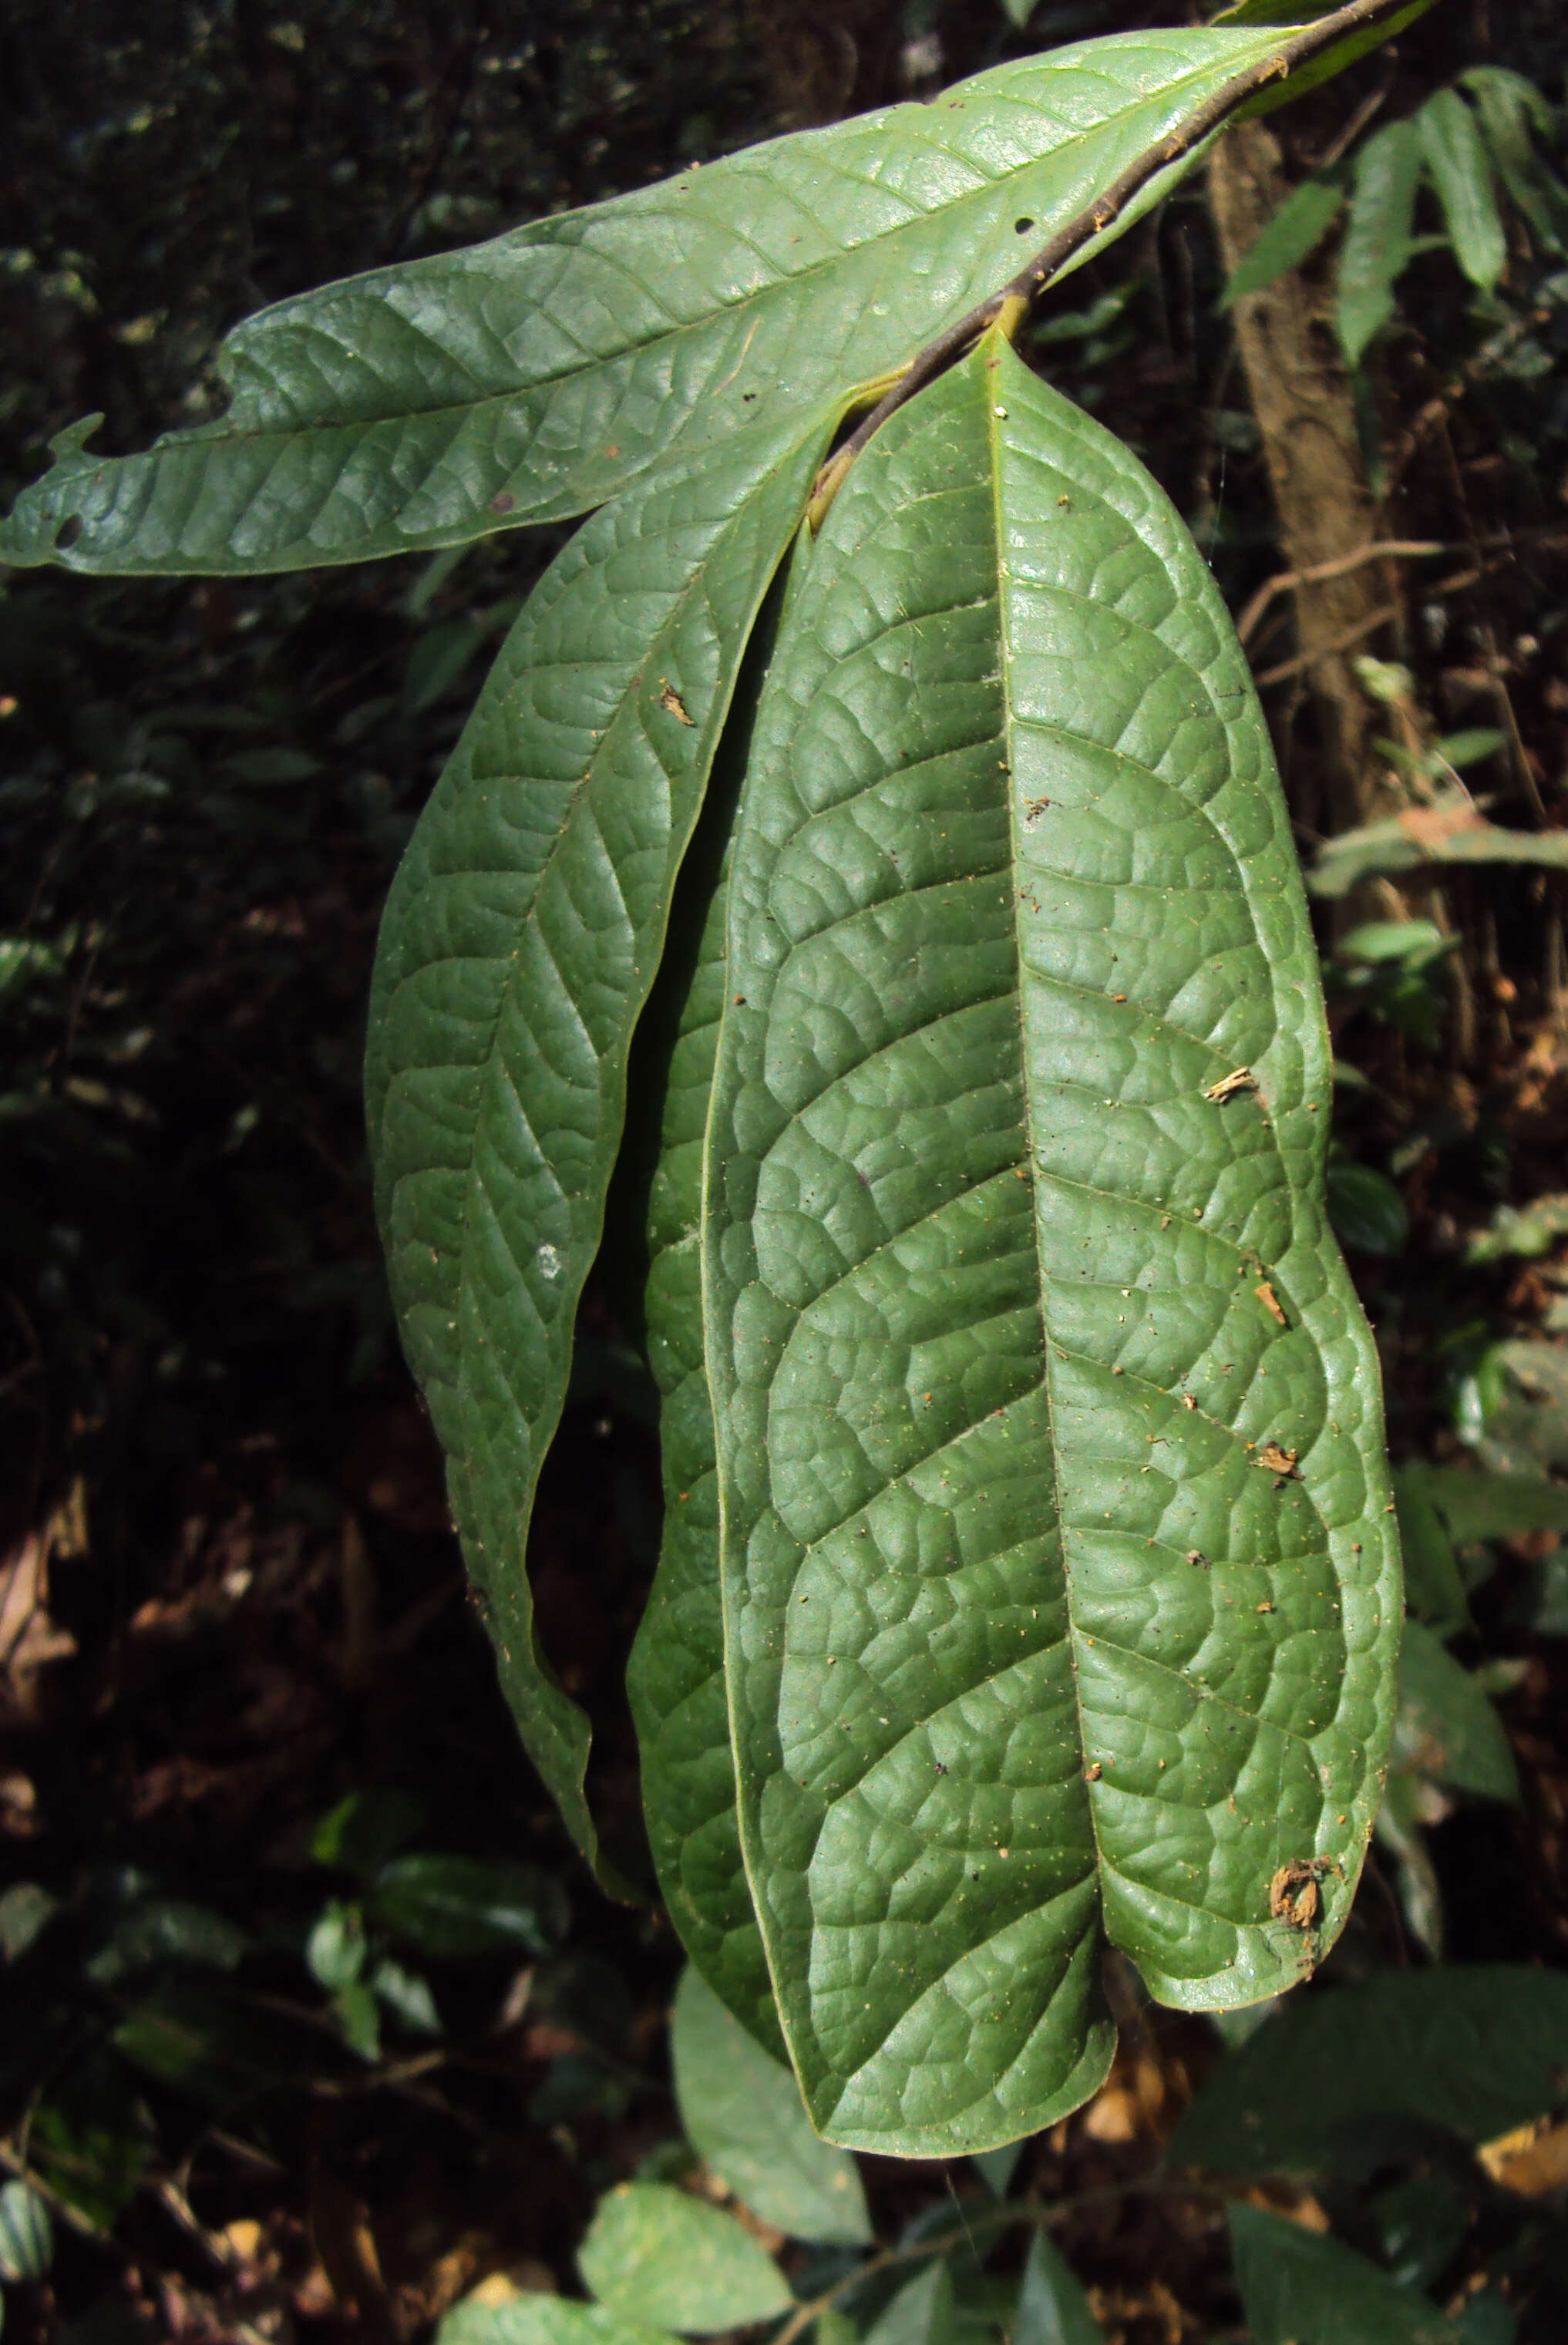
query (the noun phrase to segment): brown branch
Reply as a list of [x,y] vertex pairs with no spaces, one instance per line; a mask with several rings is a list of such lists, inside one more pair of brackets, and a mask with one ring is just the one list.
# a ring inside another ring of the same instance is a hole
[[1450,551],[1444,541],[1410,541],[1376,542],[1339,558],[1298,570],[1277,574],[1259,588],[1246,605],[1237,624],[1237,638],[1245,645],[1255,631],[1269,604],[1279,594],[1339,577],[1376,560],[1432,556]]
[[1398,605],[1389,603],[1369,616],[1311,650],[1257,674],[1253,680],[1259,690],[1288,679],[1309,669],[1320,661],[1349,648],[1382,625],[1396,620],[1400,616]]
[[1283,40],[1272,56],[1222,86],[1172,130],[1127,166],[1093,202],[1069,219],[1013,278],[923,348],[820,471],[812,497],[812,517],[818,520],[858,453],[888,419],[973,345],[1010,301],[1030,305],[1080,250],[1110,226],[1150,181],[1213,136],[1251,98],[1359,32],[1369,30],[1407,9],[1410,0],[1349,0],[1347,5]]

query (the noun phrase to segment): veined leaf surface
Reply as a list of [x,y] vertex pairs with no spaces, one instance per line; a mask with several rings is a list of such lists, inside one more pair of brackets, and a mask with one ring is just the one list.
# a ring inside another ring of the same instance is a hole
[[[1189,2008],[1241,2005],[1288,1987],[1343,1919],[1372,1820],[1390,1727],[1400,1599],[1373,1348],[1323,1211],[1329,1059],[1304,898],[1264,725],[1223,605],[1181,523],[1131,454],[989,340],[871,441],[804,556],[759,711],[732,857],[727,980],[705,1170],[704,1311],[718,1445],[726,1650],[745,1858],[790,2052],[819,2129],[847,2146],[910,2156],[981,2150],[1044,2126],[1095,2087],[1113,2049],[1097,1974],[1104,1939],[1132,1955],[1156,1997]],[[1316,1867],[1313,1929],[1271,1913],[1271,1883],[1288,1866]]]
[[775,2005],[739,1845],[734,1762],[729,1739],[718,1573],[718,1487],[712,1414],[704,1358],[700,1272],[701,1161],[725,985],[726,859],[751,710],[742,706],[762,647],[754,642],[697,836],[681,874],[659,991],[647,1017],[647,1060],[637,1076],[663,1105],[646,1213],[647,1263],[643,1311],[648,1360],[660,1393],[660,1454],[665,1512],[658,1566],[627,1666],[627,1690],[639,1741],[644,1809],[651,1852],[669,1916],[701,1975],[762,2046],[783,2056]]
[[575,1305],[599,1239],[606,1188],[622,1128],[627,1045],[662,952],[670,899],[755,613],[792,532],[834,417],[820,409],[789,438],[758,428],[708,461],[667,471],[594,518],[551,566],[519,617],[397,871],[382,929],[371,1007],[366,1085],[378,1206],[402,1342],[449,1459],[449,1492],[471,1573],[484,1596],[506,1692],[533,1759],[585,1852],[596,1844],[583,1785],[589,1727],[538,1651],[523,1558],[534,1485],[565,1394]]
[[[0,533],[0,560],[114,572],[264,572],[448,544],[525,521],[565,518],[601,503],[663,459],[723,442],[752,422],[891,371],[1007,280],[1052,234],[1228,81],[1274,55],[1282,36],[1271,29],[1172,28],[1090,41],[994,68],[925,105],[906,105],[825,130],[777,140],[603,204],[538,221],[477,247],[347,279],[265,310],[229,334],[216,362],[232,395],[224,416],[126,459],[95,459],[84,447],[98,418],[75,427],[56,442],[56,468],[24,493]],[[1197,159],[1196,150],[1162,173],[1105,233],[1117,236]]]

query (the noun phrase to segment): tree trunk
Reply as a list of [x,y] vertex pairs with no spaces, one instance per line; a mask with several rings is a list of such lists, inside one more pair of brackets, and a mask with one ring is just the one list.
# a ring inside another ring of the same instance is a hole
[[[1349,389],[1329,318],[1329,291],[1293,269],[1234,307],[1234,324],[1269,474],[1285,570],[1296,574],[1343,559],[1377,538],[1377,514],[1362,468]],[[1394,803],[1369,746],[1373,716],[1349,662],[1372,645],[1380,620],[1391,614],[1397,590],[1389,564],[1373,562],[1294,591],[1306,703],[1315,719],[1317,755],[1305,773],[1298,759],[1286,760],[1294,811],[1311,827],[1330,835],[1391,811]],[[1208,166],[1208,191],[1222,258],[1228,274],[1289,193],[1274,135],[1259,122],[1233,127],[1215,148]]]

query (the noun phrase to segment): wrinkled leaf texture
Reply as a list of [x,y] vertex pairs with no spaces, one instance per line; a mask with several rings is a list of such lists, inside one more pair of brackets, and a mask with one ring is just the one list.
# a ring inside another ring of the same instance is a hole
[[1217,591],[1176,516],[1127,450],[1035,380],[995,337],[889,422],[860,458],[798,570],[758,712],[728,882],[728,953],[703,1179],[702,1304],[718,1441],[723,1633],[744,1862],[785,2035],[815,2123],[843,2145],[910,2156],[981,2150],[1047,2125],[1100,2082],[1113,2049],[1098,1957],[1107,1937],[1169,2004],[1214,2009],[1276,1994],[1301,1974],[1301,1934],[1268,1911],[1278,1868],[1319,1859],[1328,1931],[1339,1927],[1371,1823],[1389,1731],[1400,1603],[1373,1350],[1321,1204],[1329,1063],[1304,898],[1261,715]]
[[[120,572],[262,572],[455,543],[497,528],[576,515],[620,493],[654,466],[722,446],[760,417],[776,421],[893,368],[1011,277],[1038,246],[1217,89],[1278,48],[1269,29],[1170,28],[1087,42],[993,69],[926,105],[908,104],[824,130],[775,140],[614,200],[537,221],[476,247],[368,273],[277,303],[235,329],[216,356],[229,403],[219,420],[167,436],[146,453],[107,461],[86,452],[97,417],[61,435],[56,469],[25,492],[0,531],[0,560]],[[1193,166],[1196,151],[1156,178],[1108,233],[1118,235]]]
[[[1159,133],[1268,48],[1269,36],[1161,35],[1096,43],[988,76],[942,101],[789,142],[447,260],[329,289],[240,330],[284,367],[297,324],[319,389],[325,350],[349,337],[367,369],[410,302],[422,320],[418,356],[398,329],[395,408],[408,430],[409,388],[440,375],[427,343],[459,331],[471,373],[504,311],[539,377],[524,442],[507,437],[504,482],[463,441],[463,497],[435,536],[487,526],[496,493],[517,519],[558,513],[619,489],[552,566],[518,620],[398,870],[383,924],[371,1007],[367,1098],[381,1219],[403,1343],[449,1458],[452,1503],[526,1744],[581,1846],[597,1854],[585,1783],[589,1726],[538,1650],[523,1558],[534,1485],[562,1404],[575,1306],[596,1248],[624,1118],[626,1053],[663,949],[675,878],[690,838],[749,632],[848,392],[843,372],[871,376],[1017,263],[1021,220],[1033,244]],[[265,560],[322,558],[351,543],[320,517],[351,490],[358,553],[437,539],[371,521],[373,482],[408,491],[415,458],[362,417],[351,473],[333,473],[318,509],[296,482],[278,509],[316,514],[290,553],[274,531]],[[718,1977],[710,1947],[692,1949],[751,2025],[769,1994],[733,1864],[708,1900],[749,1984]],[[128,485],[70,551],[123,563],[137,543],[169,553],[159,491],[143,511]],[[262,541],[233,505],[244,468],[229,439],[219,542],[249,563]],[[189,437],[135,462],[158,468],[208,462]],[[314,423],[296,436],[300,463],[325,447],[343,448]],[[206,520],[179,543],[205,562],[214,541]],[[677,1860],[681,1872],[715,1872],[699,1843]],[[700,1728],[716,1708],[712,1682],[684,1722]],[[694,1770],[728,1803],[724,1764]],[[471,411],[499,431],[494,397]]]
[[[1242,2003],[1289,1983],[1304,1948],[1266,1909],[1275,1865],[1320,1856],[1330,1930],[1349,1901],[1386,1741],[1398,1602],[1371,1350],[1320,1213],[1328,1069],[1309,939],[1262,724],[1214,589],[1179,525],[1131,458],[994,347],[915,401],[860,459],[819,544],[800,544],[748,764],[732,901],[710,889],[708,944],[672,1072],[647,1317],[664,1388],[672,1524],[634,1675],[655,1844],[675,1918],[718,1992],[766,2039],[778,2012],[815,2122],[840,2142],[887,2149],[982,2149],[1033,2129],[1093,2087],[1111,2053],[1095,1972],[1102,1930],[1175,2003]],[[601,507],[545,574],[509,636],[393,883],[372,994],[366,1086],[381,1215],[403,1341],[449,1457],[452,1501],[526,1744],[585,1851],[587,1723],[537,1650],[522,1557],[625,1115],[627,1058],[750,634],[840,417],[1216,91],[1274,53],[1274,31],[1205,27],[1118,36],[999,68],[940,100],[774,144],[473,249],[332,285],[261,313],[226,343],[227,414],[129,459],[94,460],[77,425],[0,533],[0,558],[106,571],[265,571],[435,545]],[[1106,233],[1121,233],[1197,157],[1156,177]],[[1233,1060],[1258,1088],[1207,1099]],[[1267,1467],[1268,1442],[1299,1449],[1298,1474]],[[824,759],[800,780],[799,728]]]

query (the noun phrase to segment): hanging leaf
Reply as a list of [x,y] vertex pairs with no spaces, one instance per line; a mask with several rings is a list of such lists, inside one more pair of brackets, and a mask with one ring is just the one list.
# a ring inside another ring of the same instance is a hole
[[[0,533],[0,561],[119,572],[271,571],[448,544],[523,522],[564,519],[605,502],[658,465],[723,447],[759,416],[777,422],[892,370],[1007,279],[1135,158],[1161,144],[1206,98],[1278,49],[1276,34],[1193,26],[1114,36],[1004,65],[923,103],[764,144],[589,208],[547,217],[483,245],[353,277],[268,308],[230,333],[215,360],[229,402],[217,421],[165,437],[147,454],[99,460],[85,449],[101,417],[88,418],[55,441],[56,469],[23,494]],[[1161,172],[1087,250],[1120,235],[1199,158],[1196,146]]]
[[1460,85],[1473,101],[1492,162],[1537,240],[1550,253],[1568,252],[1568,188],[1537,155],[1536,140],[1550,147],[1556,140],[1556,121],[1550,101],[1526,76],[1497,66],[1477,66],[1460,76]]
[[564,1890],[555,1876],[528,1863],[481,1860],[449,1852],[401,1856],[382,1868],[369,1886],[365,1905],[373,1921],[424,1955],[439,1958],[496,1953],[537,1955],[552,1951],[565,1936],[569,1914]]
[[1542,1969],[1503,1965],[1453,1966],[1386,1973],[1283,2005],[1240,2048],[1230,2053],[1180,2120],[1167,2149],[1168,2164],[1241,2176],[1323,2172],[1355,2178],[1389,2158],[1428,2147],[1434,2134],[1452,2134],[1474,2143],[1504,2135],[1563,2104],[1563,2046],[1568,2039],[1568,1975]]
[[1486,292],[1494,289],[1506,261],[1506,239],[1493,187],[1491,165],[1475,115],[1454,89],[1436,91],[1414,117],[1424,159],[1441,206],[1454,255],[1466,278]]
[[1329,1061],[1307,917],[1262,720],[1213,584],[1177,520],[1134,459],[992,340],[894,417],[861,456],[798,570],[755,728],[729,885],[728,969],[707,1149],[704,1305],[720,1462],[725,1627],[745,1858],[792,2056],[818,2129],[844,2145],[911,2155],[981,2150],[1044,2126],[1095,2088],[1112,2049],[1097,1980],[1102,1932],[1135,1959],[1160,1999],[1202,2008],[1256,2001],[1299,1975],[1301,1934],[1269,1905],[1279,1867],[1312,1863],[1335,1931],[1372,1821],[1400,1601],[1369,1339],[1322,1213]]
[[777,2265],[732,2215],[668,2185],[626,2184],[610,2192],[600,2203],[579,2254],[580,2270],[588,2289],[616,2318],[703,2336],[763,2320],[789,2309],[794,2299]]
[[37,2282],[47,2275],[53,2258],[54,2246],[53,2227],[47,2206],[38,2192],[25,2181],[12,2179],[0,2188],[0,2279],[15,2283]]
[[708,805],[677,890],[659,992],[651,1005],[631,1094],[662,1104],[658,1131],[628,1134],[640,1175],[645,1154],[654,1165],[647,1196],[636,1207],[646,1223],[647,1261],[642,1305],[648,1357],[661,1394],[659,1429],[665,1515],[658,1568],[628,1663],[627,1689],[639,1742],[644,1804],[652,1854],[668,1913],[697,1968],[758,2042],[779,2059],[786,2057],[761,1941],[741,1858],[724,1670],[723,1622],[718,1568],[718,1497],[713,1426],[703,1352],[699,1242],[702,1146],[726,979],[723,866],[759,676],[772,634],[766,626],[714,776]]
[[1356,157],[1349,213],[1339,263],[1337,315],[1339,339],[1347,362],[1354,367],[1394,311],[1393,286],[1407,262],[1423,157],[1421,139],[1413,123],[1403,121],[1387,125],[1369,137]]
[[502,1679],[528,1750],[585,1852],[596,1846],[584,1787],[588,1725],[536,1646],[524,1554],[533,1489],[565,1393],[577,1297],[599,1242],[606,1188],[622,1132],[627,1047],[662,949],[675,876],[690,836],[748,631],[802,505],[833,420],[829,412],[780,440],[756,430],[692,469],[667,471],[587,523],[533,591],[400,865],[382,924],[371,1003],[365,1088],[379,1210],[402,1342],[448,1456],[452,1508],[500,1656]]
[[1390,2279],[1377,2266],[1336,2240],[1254,2206],[1233,2201],[1227,2212],[1237,2282],[1255,2345],[1465,2345],[1464,2334],[1423,2296]]
[[867,2333],[864,2345],[958,2345],[959,2329],[952,2274],[945,2261],[932,2261],[913,2279],[903,2284]]
[[1267,288],[1287,271],[1299,266],[1322,242],[1344,207],[1347,182],[1341,173],[1335,171],[1314,174],[1298,186],[1250,246],[1227,282],[1218,307],[1227,311],[1238,301]]
[[738,2023],[696,1969],[687,1968],[677,1994],[671,2039],[677,2105],[687,2137],[715,2175],[756,2215],[794,2238],[862,2246],[873,2238],[860,2176],[852,2157],[821,2140],[809,2123],[792,2072],[769,2056]]

